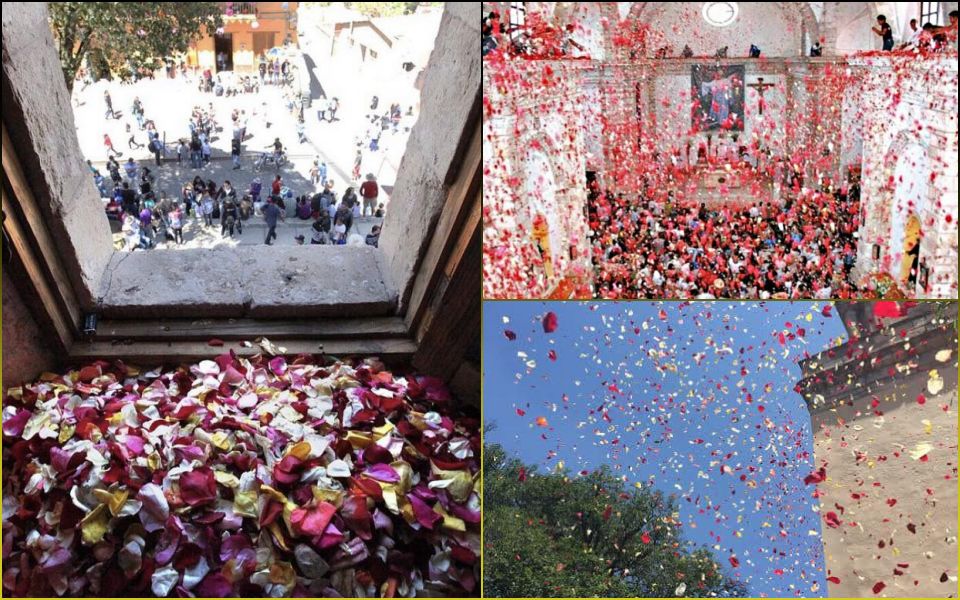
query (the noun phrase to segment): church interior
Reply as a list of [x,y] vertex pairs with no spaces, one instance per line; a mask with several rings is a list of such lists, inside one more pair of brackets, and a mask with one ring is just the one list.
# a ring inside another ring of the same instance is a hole
[[483,274],[485,298],[955,298],[957,294],[957,3],[780,2],[776,3],[694,2],[484,3],[483,138],[484,172]]

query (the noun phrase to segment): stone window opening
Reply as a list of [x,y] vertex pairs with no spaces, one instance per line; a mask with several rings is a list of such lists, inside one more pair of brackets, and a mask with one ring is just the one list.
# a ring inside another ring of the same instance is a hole
[[[141,362],[196,359],[216,351],[207,344],[214,338],[240,353],[248,353],[238,342],[264,336],[293,353],[366,354],[411,363],[415,367],[450,380],[476,382],[471,395],[479,399],[480,159],[480,57],[474,49],[480,6],[447,3],[421,92],[422,112],[438,116],[416,121],[400,168],[378,248],[341,246],[272,248],[269,253],[256,246],[152,252],[116,252],[112,247],[106,218],[102,218],[102,204],[88,177],[73,129],[73,115],[47,19],[46,4],[5,3],[3,14],[3,202],[5,242],[4,283],[15,285],[55,356],[66,362],[117,358]],[[84,322],[93,314],[95,333],[84,334]]]

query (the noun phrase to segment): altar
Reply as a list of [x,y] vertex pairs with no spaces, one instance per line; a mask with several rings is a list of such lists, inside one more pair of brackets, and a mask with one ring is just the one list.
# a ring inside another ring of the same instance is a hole
[[780,186],[775,184],[773,179],[758,172],[747,165],[736,166],[726,165],[722,167],[706,165],[691,171],[691,180],[693,184],[687,189],[693,192],[692,200],[704,204],[709,208],[730,207],[744,208],[757,203],[782,205]]

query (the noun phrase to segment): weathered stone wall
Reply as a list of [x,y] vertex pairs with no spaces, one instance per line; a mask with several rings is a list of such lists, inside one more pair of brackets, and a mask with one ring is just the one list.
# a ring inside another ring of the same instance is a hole
[[53,238],[79,301],[86,310],[93,307],[102,276],[113,252],[109,228],[102,204],[80,152],[71,105],[50,30],[46,3],[4,2],[2,12],[3,72],[2,99],[4,122]]
[[43,334],[12,279],[4,272],[2,276],[2,390],[34,380],[42,371],[53,369],[56,365],[56,356],[46,345]]
[[269,249],[269,255],[264,254],[263,246],[220,247],[208,249],[189,249],[173,251],[117,252],[105,273],[98,312],[106,318],[182,317],[251,317],[255,318],[372,316],[392,314],[396,301],[395,294],[389,287],[379,259],[380,252],[373,247],[336,246],[331,245],[312,248],[307,253],[297,246],[277,246]]
[[[860,232],[857,268],[861,274],[883,271],[900,280],[903,257],[903,224],[912,212],[921,220],[920,262],[929,268],[928,292],[922,289],[919,278],[916,287],[907,291],[926,298],[957,298],[958,120],[957,56],[944,56],[934,58],[910,59],[909,65],[896,65],[884,57],[850,63],[865,72],[864,89],[869,90],[860,101],[863,118],[863,163],[862,198],[865,220]],[[914,193],[897,178],[904,173],[911,174],[911,180],[925,184]],[[880,245],[880,257],[874,260],[873,245]],[[895,187],[901,191],[901,198],[895,192]]]
[[398,314],[403,314],[408,302],[417,268],[428,246],[451,184],[459,171],[460,159],[470,138],[470,127],[479,113],[481,58],[478,50],[481,9],[480,3],[446,3],[435,45],[427,69],[421,97],[421,117],[412,130],[391,199],[390,209],[385,218],[380,243],[392,285],[399,294]]
[[[517,61],[504,71],[487,77],[484,83],[485,103],[483,128],[484,252],[484,295],[488,298],[548,298],[565,278],[587,279],[590,270],[588,228],[585,213],[587,198],[584,102],[579,101],[585,74],[594,64],[584,61]],[[541,252],[534,234],[534,224],[537,217],[544,221],[550,252]],[[552,273],[548,273],[543,262],[548,255],[552,264]],[[535,82],[532,86],[524,85],[524,81]]]
[[[834,348],[805,361],[804,370],[811,387],[805,394],[811,407],[816,466],[826,468],[827,480],[818,485],[825,560],[831,597],[941,597],[957,595],[957,340],[953,322],[939,328],[930,325],[940,318],[928,304],[920,308],[929,318],[900,320],[889,338],[880,332],[867,333],[863,340]],[[928,386],[934,369],[944,386],[935,394]],[[938,350],[953,349],[951,357],[942,363],[936,359]],[[948,309],[956,319],[956,306],[947,305]],[[881,582],[885,586],[876,594],[873,587]],[[836,515],[836,520],[827,518],[828,513]]]

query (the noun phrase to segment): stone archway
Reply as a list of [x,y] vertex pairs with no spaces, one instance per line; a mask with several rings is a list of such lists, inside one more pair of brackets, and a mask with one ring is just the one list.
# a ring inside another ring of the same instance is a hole
[[878,196],[873,204],[880,212],[887,241],[885,270],[900,283],[912,291],[910,281],[916,282],[916,272],[911,273],[911,265],[919,265],[924,216],[928,209],[929,191],[930,152],[927,141],[908,131],[900,131],[884,154],[883,171],[892,175],[878,190]]
[[525,174],[523,194],[527,200],[521,204],[526,207],[527,221],[524,225],[530,231],[530,238],[543,262],[546,277],[549,281],[556,277],[562,241],[562,228],[559,222],[559,201],[557,195],[557,180],[550,156],[554,156],[548,139],[544,136],[537,136],[542,138],[540,148],[528,150],[521,159],[522,169]]
[[915,212],[911,212],[907,218],[904,230],[902,249],[902,255],[900,267],[899,280],[905,282],[909,285],[915,286],[917,281],[919,264],[920,241],[922,234],[922,228],[920,219]]
[[[777,2],[773,4],[788,16],[799,12],[803,31],[803,35],[809,36],[810,39],[818,39],[820,35],[820,23],[811,7],[809,2]],[[659,11],[663,9],[665,3],[653,2],[633,2],[626,19],[628,21],[640,20],[645,18],[649,20]]]

